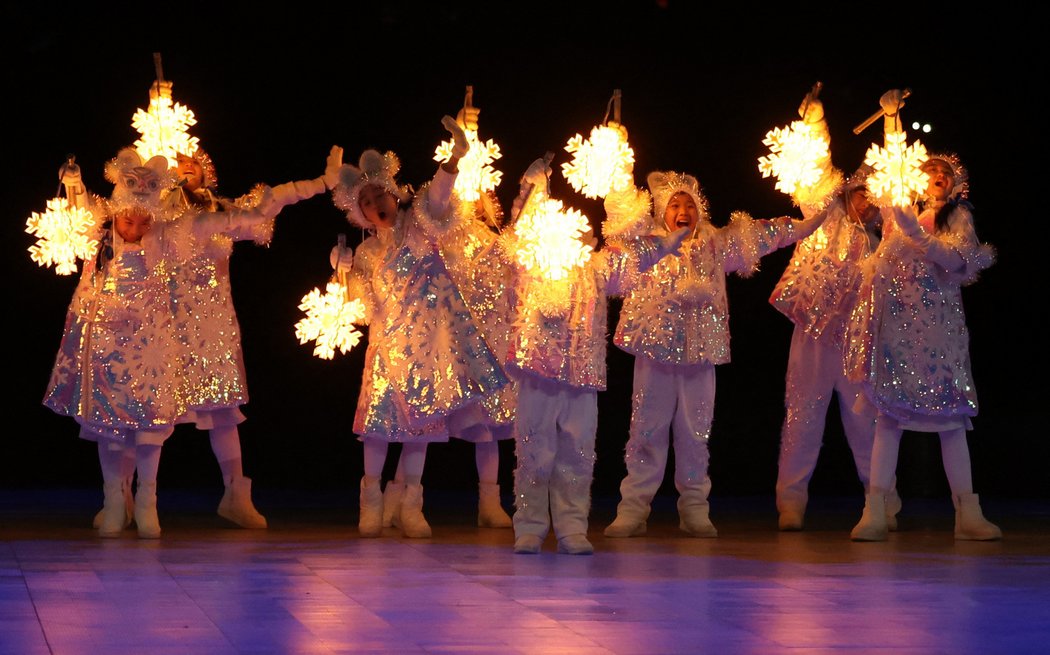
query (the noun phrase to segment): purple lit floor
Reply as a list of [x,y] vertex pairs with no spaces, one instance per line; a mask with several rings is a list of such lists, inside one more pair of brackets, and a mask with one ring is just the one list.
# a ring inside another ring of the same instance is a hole
[[435,538],[406,541],[392,529],[381,539],[361,540],[355,534],[356,507],[352,497],[278,494],[256,498],[271,520],[270,530],[253,532],[229,528],[210,512],[216,500],[209,493],[161,491],[163,539],[140,542],[131,530],[121,539],[99,540],[87,526],[101,493],[88,491],[0,492],[0,654],[35,654],[438,653],[536,654],[597,653],[651,654],[668,653],[1050,653],[1050,507],[1026,501],[985,502],[986,514],[1002,526],[1007,537],[999,543],[954,542],[949,499],[906,502],[901,528],[886,544],[853,544],[847,538],[861,499],[814,502],[805,533],[777,533],[771,499],[715,499],[713,517],[722,535],[713,541],[685,538],[677,529],[672,502],[661,502],[646,538],[614,540],[600,536],[615,507],[610,500],[596,499],[590,535],[597,551],[592,557],[556,555],[552,536],[539,556],[513,555],[511,531],[472,528],[470,496],[427,496]]

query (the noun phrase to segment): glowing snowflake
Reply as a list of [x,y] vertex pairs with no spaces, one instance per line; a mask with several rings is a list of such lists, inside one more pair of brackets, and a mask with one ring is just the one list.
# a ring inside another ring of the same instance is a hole
[[561,165],[563,174],[576,191],[589,198],[605,197],[610,191],[619,191],[631,186],[634,154],[627,142],[626,133],[622,127],[604,125],[593,128],[587,141],[579,133],[569,140],[565,150],[574,154],[572,161]]
[[829,157],[829,144],[823,136],[814,132],[812,126],[801,121],[795,121],[785,128],[775,128],[768,133],[762,143],[770,148],[770,155],[759,158],[759,169],[763,177],[773,176],[778,178],[774,188],[787,194],[793,194],[797,189],[814,186],[821,178],[823,168],[818,164]]
[[875,170],[868,176],[866,184],[871,194],[883,205],[890,204],[903,207],[911,204],[915,196],[924,192],[928,186],[929,177],[920,167],[929,158],[925,146],[917,140],[910,145],[907,144],[905,131],[886,134],[886,148],[873,144],[867,152],[864,162]]
[[521,265],[533,275],[555,281],[565,278],[573,268],[583,266],[590,258],[593,248],[580,239],[591,230],[588,220],[580,211],[564,208],[560,201],[547,198],[530,205],[522,212],[514,226],[514,233],[518,239],[517,258]]
[[306,312],[306,317],[295,324],[296,335],[301,345],[311,341],[317,342],[312,354],[323,359],[333,359],[336,349],[345,354],[360,342],[362,334],[352,323],[361,321],[364,317],[364,307],[360,299],[346,300],[347,288],[343,285],[334,281],[327,284],[325,294],[316,288],[303,298],[298,308]]
[[88,259],[94,256],[98,247],[98,241],[90,237],[94,227],[94,218],[91,212],[83,208],[71,207],[67,198],[57,197],[46,202],[47,210],[42,214],[33,212],[27,221],[26,232],[39,238],[29,249],[32,260],[42,266],[55,266],[56,274],[67,275],[77,271],[77,259]]
[[[491,164],[495,160],[501,158],[500,147],[491,139],[485,142],[480,141],[476,130],[468,129],[465,132],[470,149],[464,158],[459,160],[458,167],[459,172],[455,184],[455,190],[461,199],[470,202],[479,200],[482,192],[494,190],[501,180],[502,172],[495,170]],[[442,163],[450,160],[454,141],[442,141],[435,151],[434,160]]]
[[198,148],[199,139],[188,135],[188,128],[196,124],[194,113],[186,106],[173,102],[169,88],[162,87],[158,93],[155,86],[151,91],[150,103],[147,110],[138,109],[132,119],[132,127],[141,134],[141,138],[133,144],[144,161],[158,155],[166,156],[171,167],[177,166],[176,154],[193,155]]

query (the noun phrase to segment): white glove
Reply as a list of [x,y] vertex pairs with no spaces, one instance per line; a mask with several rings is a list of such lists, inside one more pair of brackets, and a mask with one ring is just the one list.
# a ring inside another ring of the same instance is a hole
[[333,247],[330,256],[330,263],[333,269],[338,273],[347,273],[352,270],[353,260],[353,253],[352,248],[344,246],[337,245]]
[[670,255],[678,255],[682,244],[692,231],[690,227],[683,227],[666,235],[658,238],[658,252],[660,258]]
[[884,113],[888,116],[895,116],[898,112],[905,104],[903,100],[903,94],[901,90],[897,89],[891,89],[883,94],[880,98],[880,105]]
[[926,233],[920,224],[916,215],[912,207],[903,208],[894,206],[893,212],[897,225],[905,235],[914,240],[920,240]]
[[552,170],[548,162],[545,158],[539,158],[533,161],[522,176],[520,182],[523,189],[527,185],[546,187],[547,181],[551,174]]
[[343,149],[338,146],[333,146],[327,159],[325,171],[323,178],[325,187],[330,190],[336,187],[339,182],[339,173],[342,166]]
[[64,186],[78,189],[82,187],[82,180],[80,167],[70,161],[66,161],[60,168],[58,174],[60,181]]
[[480,111],[480,109],[473,107],[464,107],[457,113],[456,122],[465,130],[472,130],[476,132],[478,129],[478,118]]
[[822,102],[817,98],[811,97],[811,94],[807,94],[800,105],[798,111],[799,115],[805,124],[813,124],[818,123],[824,120],[824,112]]
[[452,158],[456,160],[462,159],[469,151],[470,147],[465,133],[462,127],[450,116],[445,115],[442,119],[442,124],[451,135],[454,143],[452,150]]

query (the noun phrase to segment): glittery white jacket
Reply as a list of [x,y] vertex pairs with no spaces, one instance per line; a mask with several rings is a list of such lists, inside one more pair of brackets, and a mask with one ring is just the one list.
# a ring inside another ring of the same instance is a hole
[[[735,213],[729,225],[718,229],[705,219],[698,223],[693,237],[682,245],[680,255],[666,257],[642,276],[637,288],[626,296],[613,342],[624,351],[661,362],[678,365],[707,364],[717,365],[730,362],[730,340],[725,279],[727,273],[736,272],[748,275],[756,271],[761,257],[805,235],[796,231],[795,221],[787,217],[768,220],[754,220],[742,213]],[[666,228],[652,220],[651,235],[667,235]]]
[[[883,241],[869,261],[858,303],[851,316],[845,366],[851,379],[865,384],[865,392],[878,411],[906,423],[940,418],[976,416],[978,409],[968,350],[968,335],[961,295],[961,286],[974,281],[979,272],[994,263],[992,247],[978,243],[969,206],[963,201],[950,214],[945,231],[934,232],[934,210],[927,210],[918,217],[921,227],[932,238],[928,247],[922,247],[902,232],[891,216],[884,218]],[[964,264],[957,270],[949,270],[933,260],[944,261],[954,250]]]
[[401,212],[393,229],[382,231],[364,241],[355,253],[350,295],[364,300],[369,331],[365,365],[354,425],[355,434],[392,441],[441,438],[446,435],[445,417],[451,412],[508,383],[495,357],[484,340],[466,303],[448,272],[439,248],[439,240],[447,233],[456,217],[447,207],[455,177],[439,170],[432,183],[419,191],[409,212]]
[[[849,217],[843,196],[840,192],[829,206],[827,218],[814,233],[798,242],[788,265],[768,301],[810,337],[827,339],[830,344],[844,345],[847,321],[856,301],[856,294],[861,282],[861,264],[878,244],[878,237],[869,231],[857,220]],[[816,213],[816,208],[803,204],[803,212],[808,218]]]

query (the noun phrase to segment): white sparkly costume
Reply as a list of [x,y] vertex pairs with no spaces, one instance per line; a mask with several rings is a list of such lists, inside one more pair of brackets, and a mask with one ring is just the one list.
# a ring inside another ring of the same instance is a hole
[[[616,521],[606,529],[606,536],[634,536],[644,534],[651,503],[663,479],[669,448],[669,430],[673,429],[676,464],[675,483],[680,494],[678,506],[682,529],[696,536],[717,536],[708,518],[708,495],[712,486],[708,475],[708,448],[715,397],[715,365],[730,362],[730,342],[725,277],[731,271],[751,275],[762,256],[809,234],[823,218],[823,214],[803,223],[785,217],[772,220],[753,220],[741,213],[735,214],[727,227],[715,228],[708,219],[706,202],[694,177],[672,172],[650,174],[648,181],[656,206],[648,227],[653,235],[667,234],[663,214],[673,195],[683,192],[691,196],[700,216],[692,238],[684,243],[678,256],[667,257],[642,276],[641,282],[625,299],[613,343],[635,356],[634,389],[630,437],[626,447],[627,476],[622,483]],[[613,211],[607,199],[607,211]]]
[[[862,387],[846,377],[843,360],[846,326],[861,280],[861,265],[878,243],[878,236],[849,214],[847,207],[852,190],[863,184],[863,178],[857,178],[831,200],[827,219],[816,232],[798,243],[787,267],[770,298],[770,303],[794,323],[786,380],[785,405],[786,410],[781,435],[776,501],[782,520],[782,529],[800,529],[808,498],[808,486],[816,466],[822,442],[827,412],[832,396],[837,393],[839,412],[862,486],[867,490],[875,416],[872,411],[854,407]],[[803,204],[803,210],[808,216],[816,209]]]

